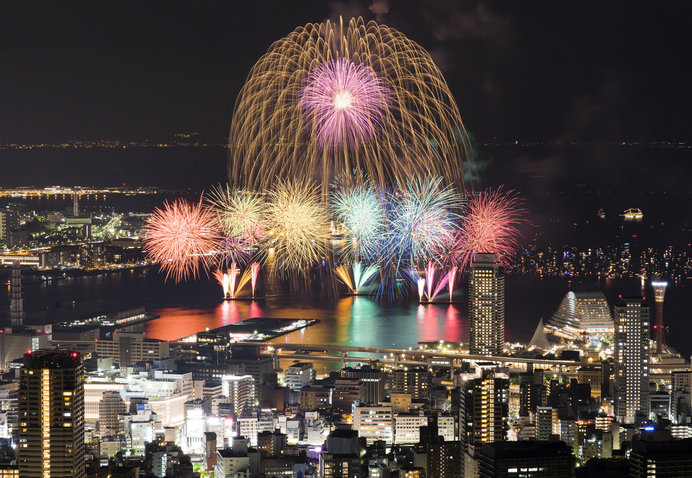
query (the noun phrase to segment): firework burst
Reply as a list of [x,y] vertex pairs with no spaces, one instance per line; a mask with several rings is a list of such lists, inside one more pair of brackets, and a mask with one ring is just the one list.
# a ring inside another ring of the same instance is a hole
[[161,208],[156,208],[144,227],[144,247],[148,257],[159,264],[167,279],[171,277],[177,282],[197,277],[201,268],[207,270],[217,250],[220,237],[214,213],[209,209],[203,206],[201,198],[199,202],[189,202],[182,199],[177,199],[171,202],[165,202]]
[[496,190],[486,190],[471,198],[465,211],[461,229],[449,246],[450,263],[459,266],[462,270],[468,266],[472,260],[475,253],[496,253],[504,267],[509,266],[516,250],[520,246],[518,241],[521,236],[519,229],[520,225],[527,222],[524,218],[525,212],[521,200],[514,191],[505,192],[500,188]]
[[312,71],[306,80],[307,85],[298,92],[298,105],[303,110],[312,126],[312,131],[318,144],[331,150],[349,147],[354,148],[358,143],[373,139],[384,121],[386,110],[390,102],[391,91],[370,66],[363,64],[357,64],[347,58],[342,57],[319,65]]
[[391,229],[394,233],[392,237],[393,241],[389,246],[399,250],[400,255],[410,258],[411,263],[424,261],[436,256],[437,252],[454,238],[459,218],[457,211],[461,204],[458,194],[450,187],[443,187],[441,178],[427,178],[410,180],[404,190],[394,195],[392,200],[395,204]]
[[266,236],[266,228],[263,222],[264,210],[264,201],[260,195],[244,191],[236,191],[227,186],[215,186],[206,197],[207,201],[214,213],[226,236],[238,238],[252,245]]
[[355,260],[362,258],[370,260],[374,258],[378,242],[378,236],[382,235],[384,227],[385,217],[380,194],[369,182],[353,185],[355,186],[335,189],[332,195],[331,207],[335,220],[344,226],[352,239],[344,249],[345,255],[350,256]]
[[267,237],[266,246],[273,255],[273,262],[280,274],[285,275],[291,271],[298,271],[305,274],[307,269],[323,259],[327,252],[327,243],[329,236],[329,220],[327,212],[321,203],[319,190],[312,184],[305,182],[299,182],[279,181],[269,193],[269,200],[266,207],[266,222],[269,231]]
[[276,178],[294,180],[318,180],[324,192],[333,178],[356,169],[364,171],[377,185],[394,184],[402,185],[414,174],[435,174],[454,184],[462,185],[467,163],[468,141],[457,105],[440,71],[426,51],[397,30],[358,18],[347,22],[308,24],[274,43],[252,68],[236,102],[229,134],[228,172],[231,185],[258,191],[268,191]]

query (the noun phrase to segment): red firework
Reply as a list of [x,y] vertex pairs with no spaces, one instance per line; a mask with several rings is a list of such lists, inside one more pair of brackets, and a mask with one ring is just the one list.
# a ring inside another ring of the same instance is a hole
[[192,203],[182,199],[177,199],[171,202],[166,201],[161,208],[156,208],[144,227],[145,234],[143,239],[145,251],[150,259],[158,263],[162,271],[166,272],[166,281],[170,276],[177,282],[198,277],[200,267],[207,271],[219,245],[220,238],[219,228],[212,210],[203,206],[201,201]]
[[464,219],[459,232],[449,244],[444,252],[444,262],[451,266],[456,265],[462,270],[468,267],[476,253],[496,253],[504,267],[510,265],[513,257],[519,246],[520,233],[519,226],[526,222],[524,216],[526,212],[522,205],[522,201],[514,191],[505,192],[500,188],[496,190],[487,190],[471,198],[463,213]]

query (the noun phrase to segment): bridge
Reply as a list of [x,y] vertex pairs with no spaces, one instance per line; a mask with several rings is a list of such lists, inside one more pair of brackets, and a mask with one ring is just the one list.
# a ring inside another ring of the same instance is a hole
[[500,366],[520,371],[527,370],[529,366],[551,370],[555,370],[559,374],[566,373],[576,373],[576,368],[584,364],[578,361],[530,357],[510,356],[494,356],[446,351],[418,349],[405,350],[392,348],[370,347],[360,347],[337,345],[285,344],[246,342],[238,342],[233,345],[261,346],[264,353],[270,354],[274,357],[275,369],[280,370],[279,363],[281,359],[337,361],[344,366],[348,363],[386,363],[395,366],[420,366],[441,367],[453,369],[461,368],[464,362],[473,362],[494,363]]

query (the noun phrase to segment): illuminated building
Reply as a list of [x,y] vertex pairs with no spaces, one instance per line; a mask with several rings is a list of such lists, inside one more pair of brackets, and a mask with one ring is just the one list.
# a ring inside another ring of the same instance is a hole
[[574,458],[569,447],[563,442],[529,441],[516,441],[512,442],[501,442],[486,444],[482,447],[477,455],[479,474],[479,478],[507,477],[573,478],[575,474]]
[[84,416],[84,392],[83,388],[84,376],[83,366],[77,352],[38,351],[24,355],[24,365],[20,372],[20,383],[18,395],[19,419],[19,469],[21,477],[30,478],[53,478],[70,477],[85,478]]
[[476,254],[469,273],[469,345],[471,354],[496,355],[501,354],[504,346],[504,324],[505,308],[504,291],[505,287],[504,276],[501,265],[496,254]]
[[615,376],[616,398],[616,415],[621,423],[634,423],[637,415],[648,416],[649,400],[649,307],[644,303],[642,298],[624,298],[615,306]]
[[368,444],[370,444],[377,440],[382,440],[389,444],[393,444],[393,413],[392,406],[382,405],[376,406],[354,406],[353,411],[353,422],[352,429],[358,432],[359,436],[365,438]]
[[551,318],[548,324],[550,331],[556,335],[567,339],[576,340],[583,338],[589,338],[593,339],[600,335],[612,336],[614,329],[614,324],[608,303],[604,294],[598,291],[590,292],[576,292],[570,291],[565,295],[558,308]]
[[314,381],[316,373],[314,367],[311,363],[298,362],[286,368],[284,375],[285,385],[292,390],[298,392],[305,386],[308,385]]
[[11,326],[14,330],[23,327],[25,318],[23,294],[22,291],[22,279],[20,263],[17,261],[12,264],[10,279],[10,308],[9,317]]
[[508,417],[509,380],[508,375],[490,370],[485,370],[481,377],[469,378],[461,384],[460,416],[459,425],[460,440],[465,447],[506,440]]
[[165,341],[146,339],[144,333],[118,332],[114,332],[112,340],[97,340],[95,350],[99,358],[111,357],[122,367],[131,366],[139,362],[146,362],[163,359],[169,357],[169,343]]
[[384,399],[384,377],[382,371],[368,366],[363,366],[358,368],[349,367],[342,369],[342,373],[346,379],[358,379],[362,387],[361,398],[362,402],[368,404],[377,404]]
[[226,375],[222,377],[222,392],[223,396],[228,398],[236,415],[240,415],[246,409],[254,405],[256,396],[255,389],[255,383],[253,377],[249,375],[240,376],[230,375]]
[[651,285],[652,285],[654,292],[654,298],[656,309],[656,323],[653,327],[656,344],[656,353],[660,354],[664,352],[665,342],[665,328],[663,324],[663,310],[664,300],[667,284],[665,281],[652,281]]
[[686,439],[670,441],[670,435],[666,441],[647,437],[641,440],[635,440],[632,445],[632,450],[630,456],[630,476],[634,478],[646,478],[653,477],[678,478],[689,477],[692,466],[692,439]]
[[411,395],[413,401],[427,399],[430,386],[430,372],[425,368],[413,368],[408,370],[400,369],[394,370],[393,375],[392,392],[397,393],[406,393]]

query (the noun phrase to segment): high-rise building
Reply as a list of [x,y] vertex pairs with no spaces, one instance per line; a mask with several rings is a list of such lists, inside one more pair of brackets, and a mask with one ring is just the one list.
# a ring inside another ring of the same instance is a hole
[[244,410],[248,409],[254,405],[256,395],[254,378],[249,375],[241,376],[227,375],[222,377],[222,390],[223,396],[228,398],[236,415],[242,414]]
[[660,354],[664,352],[665,342],[665,328],[663,322],[663,311],[664,299],[667,286],[667,281],[652,281],[651,285],[652,285],[654,292],[654,298],[656,309],[656,323],[653,327],[656,344],[656,353]]
[[99,419],[98,423],[100,436],[105,436],[120,433],[120,415],[124,415],[127,411],[126,406],[119,391],[108,390],[104,392],[99,403]]
[[576,340],[586,337],[602,335],[612,336],[614,325],[607,300],[603,292],[598,291],[586,292],[576,292],[570,291],[565,295],[558,308],[549,321],[549,328],[554,329],[557,335]]
[[475,376],[467,378],[461,385],[460,415],[459,426],[460,439],[463,447],[481,445],[479,444],[506,440],[508,425],[508,412],[509,380],[507,375],[491,370],[485,370],[480,377]]
[[573,478],[575,474],[574,458],[570,448],[562,442],[528,441],[508,441],[486,444],[482,447],[477,455],[479,471],[478,477],[484,478],[521,476],[528,477],[561,478]]
[[357,368],[347,367],[341,371],[345,379],[358,379],[362,385],[361,402],[368,404],[377,404],[384,400],[384,385],[385,379],[383,371],[369,366],[364,366]]
[[616,398],[616,415],[621,423],[634,423],[637,415],[647,417],[649,405],[649,359],[650,355],[649,346],[649,308],[644,302],[642,298],[623,298],[615,306],[615,374]]
[[537,406],[536,423],[536,435],[538,440],[546,441],[550,439],[550,435],[552,434],[553,426],[553,408],[548,406],[549,407]]
[[640,440],[633,441],[630,457],[630,476],[634,478],[662,477],[673,478],[689,477],[692,466],[692,439],[672,440],[666,436],[646,437]]
[[284,375],[285,383],[287,387],[296,392],[300,392],[303,387],[312,383],[315,379],[316,374],[314,366],[310,363],[298,362],[286,368]]
[[469,345],[471,354],[496,355],[501,354],[504,346],[504,327],[505,307],[504,288],[505,290],[504,274],[500,263],[497,254],[476,254],[470,267],[469,280]]
[[406,393],[410,394],[413,400],[418,400],[427,399],[431,380],[431,373],[425,368],[420,367],[406,370],[402,369],[398,369],[393,372],[392,392],[399,393]]
[[692,416],[692,403],[691,399],[692,381],[692,372],[688,371],[675,371],[671,373],[671,420],[675,423],[680,425],[687,424]]
[[10,308],[9,317],[12,329],[18,329],[23,327],[25,318],[23,292],[22,289],[22,282],[21,267],[19,261],[15,261],[12,266],[10,280]]
[[393,425],[393,414],[392,407],[387,405],[354,406],[353,411],[353,422],[352,429],[358,432],[359,436],[365,438],[369,444],[377,440],[383,440],[388,444],[392,444],[394,440]]
[[84,424],[84,370],[78,353],[65,351],[39,351],[25,354],[23,367],[20,372],[20,383],[18,395],[19,421],[19,468],[21,476],[27,478],[54,478],[69,477],[82,478],[86,476],[85,465]]

